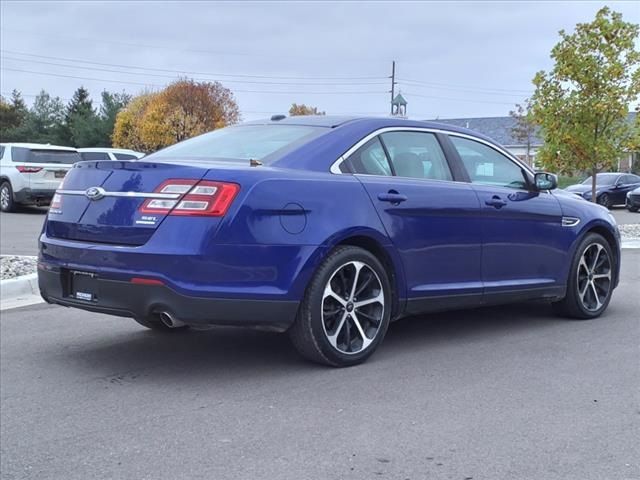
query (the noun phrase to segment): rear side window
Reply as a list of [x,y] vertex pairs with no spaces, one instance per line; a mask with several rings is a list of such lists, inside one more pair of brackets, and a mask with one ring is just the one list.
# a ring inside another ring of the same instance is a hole
[[40,163],[63,164],[73,164],[83,159],[77,151],[69,150],[36,149],[32,149],[21,147],[12,147],[12,159],[14,162],[27,163]]
[[150,155],[151,159],[194,160],[214,160],[219,159],[245,163],[249,160],[260,160],[268,163],[279,154],[301,145],[329,130],[325,128],[299,125],[280,125],[247,125],[223,128],[184,141],[166,148]]
[[110,160],[108,153],[104,152],[80,152],[80,156],[82,157],[82,160]]
[[472,140],[455,136],[449,136],[462,160],[472,182],[474,183],[498,186],[519,189],[525,189],[527,185],[522,169],[510,159],[496,150],[482,143]]
[[349,156],[348,161],[350,169],[352,173],[373,175],[390,176],[392,175],[391,169],[383,147],[378,137],[374,137]]
[[4,146],[0,146],[0,159],[2,159],[4,155],[5,148]]
[[400,177],[442,180],[452,180],[452,176],[444,154],[435,135],[431,133],[406,131],[382,133],[381,137],[392,162],[396,175]]
[[131,160],[136,159],[138,158],[134,155],[121,153],[114,153],[115,158],[118,160]]

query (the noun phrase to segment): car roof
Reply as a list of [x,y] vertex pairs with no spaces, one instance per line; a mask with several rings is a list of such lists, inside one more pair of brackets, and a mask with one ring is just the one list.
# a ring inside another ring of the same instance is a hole
[[5,146],[12,146],[26,148],[30,149],[47,150],[56,150],[77,151],[77,149],[73,147],[62,146],[47,144],[28,143],[18,142],[11,142],[7,143],[3,143],[0,145]]
[[345,123],[360,118],[353,116],[317,115],[283,116],[274,115],[274,116],[268,119],[261,119],[253,121],[245,122],[239,125],[255,125],[280,124],[289,125],[312,126],[331,128],[334,128]]
[[390,116],[382,117],[350,116],[317,115],[299,116],[292,116],[276,119],[266,119],[244,122],[239,126],[248,125],[274,125],[278,124],[287,125],[313,126],[317,127],[336,128],[347,124],[362,123],[366,123],[370,124],[372,129],[376,129],[388,127],[416,127],[429,128],[444,131],[465,134],[497,144],[496,141],[478,132],[454,125],[430,121],[412,120]]

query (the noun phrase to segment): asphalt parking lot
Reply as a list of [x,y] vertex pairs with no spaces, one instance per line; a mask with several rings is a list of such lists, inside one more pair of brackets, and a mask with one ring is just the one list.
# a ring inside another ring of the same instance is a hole
[[[338,371],[304,363],[293,351],[284,335],[224,328],[163,335],[147,331],[129,320],[41,304],[2,312],[0,326],[0,470],[2,479],[177,478],[236,479],[563,479],[640,479],[640,419],[639,318],[640,250],[624,250],[621,284],[605,317],[595,321],[577,322],[555,318],[546,304],[530,304],[441,314],[404,320],[393,324],[380,351],[366,365]],[[45,215],[38,208],[14,215],[1,214],[2,253],[35,254],[37,234]],[[621,223],[634,215],[616,209],[615,213]]]

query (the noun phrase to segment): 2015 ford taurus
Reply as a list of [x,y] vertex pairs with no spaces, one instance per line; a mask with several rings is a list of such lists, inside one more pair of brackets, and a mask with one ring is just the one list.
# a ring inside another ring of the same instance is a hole
[[140,160],[77,162],[54,197],[40,240],[39,283],[43,298],[50,303],[133,318],[147,328],[169,332],[201,324],[238,325],[287,331],[299,353],[310,360],[338,367],[363,362],[381,344],[391,320],[424,312],[535,299],[548,299],[562,315],[584,319],[598,317],[605,311],[619,279],[620,241],[615,221],[605,208],[555,190],[555,176],[532,171],[493,141],[470,131],[440,124],[388,118],[282,117],[225,128],[176,144]]

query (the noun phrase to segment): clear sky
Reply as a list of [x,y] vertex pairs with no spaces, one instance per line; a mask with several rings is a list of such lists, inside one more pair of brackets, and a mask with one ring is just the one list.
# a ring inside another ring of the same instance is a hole
[[[89,89],[96,105],[101,90],[136,92],[158,89],[180,75],[203,80],[218,80],[233,91],[245,121],[287,111],[292,102],[310,104],[330,114],[360,114],[383,115],[388,114],[391,61],[395,59],[398,88],[408,101],[408,115],[413,118],[443,118],[505,115],[532,90],[531,79],[538,70],[550,68],[549,52],[558,39],[559,29],[572,30],[576,23],[590,21],[605,2],[499,2],[234,2],[108,1],[38,2],[1,0],[0,4],[1,32],[1,93],[6,97],[14,88],[22,91],[28,104],[42,88],[66,101],[80,84]],[[632,22],[640,23],[640,3],[615,1],[605,3]]]

